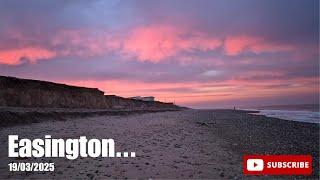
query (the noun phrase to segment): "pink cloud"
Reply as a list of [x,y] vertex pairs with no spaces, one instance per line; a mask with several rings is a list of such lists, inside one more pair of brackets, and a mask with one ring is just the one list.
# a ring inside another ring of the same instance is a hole
[[238,36],[227,36],[224,42],[217,37],[213,37],[194,29],[186,27],[181,27],[165,24],[154,24],[152,25],[136,27],[128,31],[121,34],[106,30],[97,31],[91,30],[64,30],[56,34],[50,41],[52,46],[61,46],[66,47],[60,50],[56,53],[63,56],[75,56],[86,57],[102,55],[112,52],[116,52],[126,58],[131,58],[133,57],[140,61],[146,61],[159,62],[168,58],[173,57],[178,60],[182,52],[187,52],[191,53],[196,51],[200,51],[204,52],[214,50],[224,45],[225,54],[234,56],[246,51],[250,51],[255,53],[268,52],[292,51],[295,48],[291,45],[281,44],[270,41],[260,37],[246,35]]
[[87,57],[103,55],[115,50],[119,50],[121,43],[121,39],[117,38],[117,36],[106,30],[104,31],[85,30],[71,29],[66,29],[68,30],[63,30],[56,34],[50,41],[50,45],[53,47],[64,47],[62,48],[55,48],[61,56],[70,56]]
[[128,38],[124,42],[124,46],[122,50],[123,53],[133,55],[137,57],[141,61],[149,61],[158,62],[167,58],[172,57],[184,51],[187,52],[191,52],[195,50],[206,51],[212,50],[217,48],[223,43],[218,39],[209,37],[202,33],[190,31],[188,28],[180,27],[169,25],[151,25],[149,26],[145,26],[139,27],[130,32]]
[[97,31],[89,30],[64,30],[56,34],[50,41],[52,47],[65,47],[56,50],[58,55],[65,56],[75,56],[86,57],[104,55],[111,52],[115,52],[127,59],[135,58],[140,61],[147,61],[158,62],[177,55],[181,52],[192,52],[196,50],[203,51],[213,50],[222,45],[222,42],[216,38],[208,37],[206,34],[186,29],[188,28],[177,27],[170,25],[152,25],[146,26],[136,27],[129,31],[122,34],[120,34],[106,30]]
[[[135,27],[131,30],[121,32],[111,31],[107,29],[98,30],[90,29],[64,29],[49,37],[39,37],[31,41],[33,42],[26,41],[24,36],[20,34],[12,36],[16,41],[23,40],[24,44],[19,44],[8,50],[4,50],[0,51],[0,63],[13,65],[19,64],[23,56],[33,62],[43,59],[49,59],[55,57],[85,57],[83,58],[102,56],[114,52],[126,59],[135,59],[141,61],[150,61],[156,63],[171,58],[178,61],[184,62],[199,58],[191,58],[190,53],[199,51],[204,52],[211,51],[223,46],[227,55],[234,56],[246,51],[250,51],[255,53],[268,52],[290,51],[294,49],[292,45],[280,44],[258,37],[245,35],[241,36],[227,36],[224,41],[217,37],[213,37],[198,30],[188,27],[176,26],[168,24],[154,24],[152,25]],[[185,53],[189,53],[187,57]]]
[[290,51],[294,49],[291,45],[283,44],[278,44],[265,39],[260,37],[256,37],[252,36],[243,35],[241,36],[229,36],[225,39],[224,48],[227,55],[229,55],[234,56],[246,51],[250,51],[255,53],[268,52],[273,52]]
[[26,47],[28,48],[23,48],[4,50],[0,50],[0,64],[16,65],[21,63],[23,58],[25,58],[29,60],[29,61],[33,63],[40,59],[48,59],[56,56],[56,53],[47,49],[43,48],[33,47]]
[[[53,34],[49,37],[26,37],[22,34],[12,29],[8,34],[9,38],[15,41],[11,41],[1,44],[0,55],[0,64],[16,65],[21,63],[21,59],[25,58],[31,62],[34,63],[40,60],[50,59],[56,57],[93,57],[97,56],[104,55],[113,51],[119,50],[121,43],[121,39],[114,34],[112,34],[106,30],[97,32],[91,29],[90,30],[76,29],[64,29]],[[20,43],[13,43],[18,42]]]

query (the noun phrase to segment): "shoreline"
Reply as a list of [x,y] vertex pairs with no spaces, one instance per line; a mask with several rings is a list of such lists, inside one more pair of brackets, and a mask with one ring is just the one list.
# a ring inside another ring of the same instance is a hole
[[320,120],[319,122],[320,117],[320,113],[318,110],[317,112],[304,110],[267,110],[262,109],[257,113],[252,113],[250,114],[257,115],[261,115],[272,118],[277,118],[277,119],[293,121],[298,122],[312,123],[316,124],[320,124]]

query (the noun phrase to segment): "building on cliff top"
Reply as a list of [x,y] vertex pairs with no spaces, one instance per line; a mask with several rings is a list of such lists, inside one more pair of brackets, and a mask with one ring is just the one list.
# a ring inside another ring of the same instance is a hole
[[140,100],[145,101],[154,101],[155,99],[155,97],[151,96],[146,97],[136,96],[134,97],[130,97],[130,99]]

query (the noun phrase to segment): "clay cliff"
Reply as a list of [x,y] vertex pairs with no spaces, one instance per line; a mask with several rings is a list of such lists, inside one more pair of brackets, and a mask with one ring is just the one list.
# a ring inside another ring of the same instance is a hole
[[98,89],[72,86],[44,81],[23,79],[11,77],[0,76],[0,106],[11,107],[29,107],[52,108],[79,108],[102,109],[108,109],[112,110],[117,109],[140,110],[157,109],[178,109],[179,107],[171,103],[164,103],[156,101],[149,102],[145,101],[130,99],[112,95],[104,95],[104,92]]

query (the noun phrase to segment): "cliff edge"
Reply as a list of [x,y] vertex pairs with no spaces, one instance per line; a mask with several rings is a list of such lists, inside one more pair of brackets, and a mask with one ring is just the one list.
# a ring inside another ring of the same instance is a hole
[[104,95],[104,92],[96,88],[90,88],[73,86],[44,81],[17,78],[13,77],[0,76],[0,106],[9,107],[56,108],[75,108],[96,109],[119,110],[154,110],[177,109],[181,108],[171,103],[165,103],[157,101],[145,101],[126,98],[113,95]]

